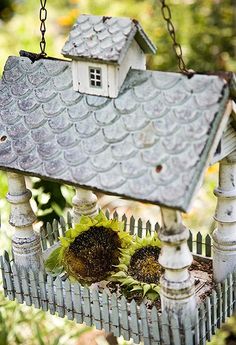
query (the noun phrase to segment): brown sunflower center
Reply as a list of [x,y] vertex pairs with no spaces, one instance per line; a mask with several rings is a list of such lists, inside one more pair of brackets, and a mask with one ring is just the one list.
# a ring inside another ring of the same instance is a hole
[[74,242],[70,244],[69,248],[65,256],[65,263],[70,274],[80,279],[90,282],[96,282],[106,278],[106,277],[114,268],[113,266],[119,264],[119,254],[120,256],[119,248],[121,248],[121,242],[116,231],[102,227],[92,227],[88,230],[82,233],[75,238]]
[[135,251],[131,258],[128,272],[133,278],[138,280],[138,281],[150,284],[151,283],[158,283],[162,269],[158,262],[158,258],[160,253],[160,248],[153,246],[146,246]]

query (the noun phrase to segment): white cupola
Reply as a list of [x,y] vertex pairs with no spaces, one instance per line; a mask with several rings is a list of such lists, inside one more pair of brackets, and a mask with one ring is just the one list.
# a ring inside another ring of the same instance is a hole
[[72,59],[73,89],[82,93],[104,96],[112,98],[116,98],[129,70],[133,69],[146,70],[146,59],[145,54],[150,53],[155,54],[156,48],[136,20],[128,18],[122,18],[86,15],[81,15],[74,26],[62,50],[62,54],[66,57]]

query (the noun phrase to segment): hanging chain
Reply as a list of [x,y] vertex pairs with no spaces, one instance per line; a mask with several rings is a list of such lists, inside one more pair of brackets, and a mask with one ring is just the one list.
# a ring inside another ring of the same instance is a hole
[[183,58],[183,54],[181,45],[177,42],[176,37],[176,33],[175,28],[172,22],[172,18],[171,11],[165,0],[160,0],[162,7],[161,6],[162,14],[162,15],[167,24],[167,29],[171,38],[173,42],[173,48],[178,60],[178,64],[179,70],[183,73],[188,75],[192,75],[193,71],[192,70],[188,70],[185,63]]
[[41,39],[40,43],[40,47],[41,51],[40,56],[45,56],[47,55],[45,51],[46,47],[45,32],[46,34],[46,26],[45,22],[47,18],[47,13],[46,6],[47,0],[40,0],[41,7],[40,9],[39,16],[41,24],[40,25]]

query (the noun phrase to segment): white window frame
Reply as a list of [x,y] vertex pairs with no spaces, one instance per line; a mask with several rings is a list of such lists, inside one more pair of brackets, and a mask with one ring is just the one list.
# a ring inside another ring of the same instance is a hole
[[89,66],[89,86],[92,88],[97,88],[102,89],[102,69],[99,67],[97,67]]

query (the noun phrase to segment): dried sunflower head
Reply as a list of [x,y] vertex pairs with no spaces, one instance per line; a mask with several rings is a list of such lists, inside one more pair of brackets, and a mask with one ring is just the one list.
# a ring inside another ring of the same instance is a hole
[[45,267],[52,273],[57,274],[63,270],[64,270],[71,276],[82,283],[92,283],[100,281],[107,278],[116,270],[115,266],[119,264],[119,258],[121,254],[120,250],[128,248],[128,247],[131,242],[131,236],[125,232],[123,223],[116,220],[109,220],[101,211],[97,216],[93,218],[85,216],[81,217],[80,223],[75,225],[75,227],[70,229],[66,232],[65,237],[60,237],[60,247],[54,250],[46,261]]
[[156,234],[153,236],[149,235],[143,239],[137,238],[128,249],[122,249],[121,252],[122,253],[118,267],[119,271],[112,275],[112,280],[119,281],[129,294],[136,293],[142,293],[142,295],[152,300],[156,300],[159,295],[159,281],[162,269],[158,261],[161,244]]

